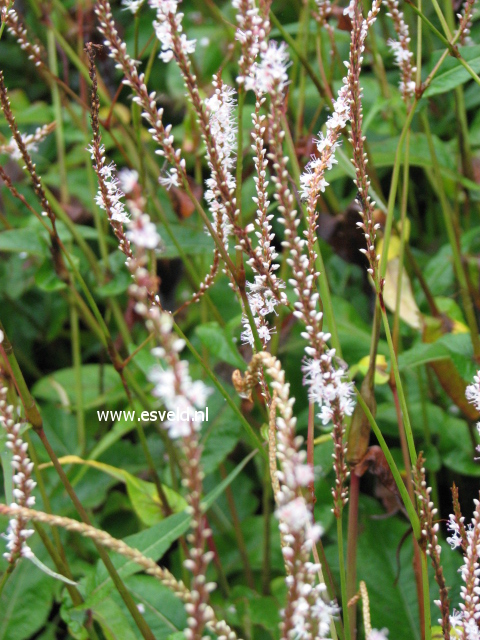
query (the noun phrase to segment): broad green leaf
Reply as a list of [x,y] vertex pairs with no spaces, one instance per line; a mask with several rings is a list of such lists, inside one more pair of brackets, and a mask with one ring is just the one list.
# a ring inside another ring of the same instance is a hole
[[470,382],[476,372],[476,368],[473,359],[473,350],[470,335],[466,333],[450,333],[442,336],[436,341],[432,343],[415,344],[412,348],[399,355],[398,362],[400,370],[412,368],[432,362],[444,360],[450,358],[464,380]]
[[110,598],[98,603],[91,609],[93,617],[100,625],[107,640],[137,640],[137,636],[132,627],[133,623],[132,619],[124,612],[122,607]]
[[195,332],[204,346],[208,349],[209,353],[226,363],[243,370],[246,368],[246,364],[239,354],[236,346],[231,336],[226,328],[221,328],[217,322],[209,322],[201,325],[196,328]]
[[[95,446],[90,453],[89,459],[93,460],[97,459],[116,442],[122,438],[126,434],[133,430],[135,427],[135,422],[122,417],[119,421],[118,419],[109,430]],[[140,404],[135,405],[137,411],[143,410]]]
[[247,620],[268,630],[276,636],[281,620],[279,603],[275,598],[271,597],[262,596],[248,587],[237,585],[232,590],[227,603],[229,607],[235,609],[236,624],[241,624],[243,620]]
[[0,251],[5,252],[15,252],[13,253],[25,252],[31,255],[47,256],[48,249],[46,244],[39,234],[38,230],[34,228],[28,227],[26,228],[13,229],[0,232]]
[[[446,414],[440,407],[431,403],[426,403],[423,408],[421,402],[411,402],[409,405],[409,413],[414,434],[419,437],[424,437],[425,431],[424,409],[425,409],[429,429],[433,433],[437,433],[443,421]],[[398,417],[394,405],[388,402],[378,404],[376,419],[381,428],[384,435],[398,437]]]
[[58,276],[54,269],[51,258],[47,258],[35,274],[35,283],[38,288],[46,292],[53,292],[63,290],[67,288],[67,284],[62,280]]
[[[84,408],[90,408],[105,405],[107,400],[110,406],[119,400],[125,400],[125,393],[119,376],[112,365],[87,364],[82,366],[81,372]],[[33,387],[33,393],[35,397],[69,406],[75,404],[76,392],[75,370],[71,368],[61,369],[37,382]]]
[[218,466],[234,448],[238,442],[242,431],[239,421],[230,408],[226,407],[225,411],[221,413],[219,423],[213,427],[205,441],[204,448],[202,454],[202,467],[205,473],[209,473],[215,470]]
[[420,343],[416,343],[414,347],[400,354],[398,358],[398,364],[400,371],[413,368],[432,362],[446,359],[449,355],[447,348],[440,341],[426,344]]
[[50,614],[53,592],[57,587],[57,583],[40,571],[32,567],[31,563],[22,560],[15,569],[14,573],[10,576],[0,597],[0,640],[28,640],[43,626]]
[[[429,97],[447,92],[460,85],[472,79],[471,75],[461,64],[457,59],[451,58],[447,58],[429,86],[423,95],[425,97]],[[460,52],[463,58],[468,62],[470,67],[477,73],[480,71],[480,46],[472,46],[460,47]],[[438,51],[433,57],[435,59],[439,57]]]
[[445,418],[441,426],[438,447],[444,465],[453,471],[462,475],[466,475],[476,477],[480,477],[480,466],[476,460],[477,454],[472,444],[467,423],[465,421],[445,413]]
[[[180,632],[187,627],[187,618],[183,603],[166,587],[153,577],[144,575],[136,575],[128,578],[126,586],[137,604],[141,606],[143,615],[154,635],[156,640],[166,640],[171,634]],[[120,602],[119,594],[115,593],[111,597]]]
[[[158,562],[174,541],[184,534],[190,524],[191,516],[183,512],[170,516],[149,529],[128,537],[124,540],[128,545],[141,551],[147,557]],[[97,565],[97,573],[95,584],[87,597],[83,607],[87,608],[92,604],[100,601],[107,597],[110,592],[114,587],[110,577],[100,560]],[[225,480],[221,482],[208,494],[203,502],[206,510],[210,508],[223,492],[241,472],[255,454],[255,450],[245,458],[228,476]],[[123,556],[112,554],[112,560],[119,574],[123,578],[143,570],[140,566]]]
[[[151,526],[159,522],[164,519],[161,507],[162,503],[154,483],[148,482],[137,477],[124,470],[105,463],[99,462],[95,460],[86,460],[73,455],[60,458],[59,461],[62,465],[73,464],[87,465],[104,472],[114,478],[126,484],[128,494],[136,514],[145,525]],[[165,485],[162,485],[167,499],[171,508],[175,512],[180,512],[187,506],[185,499],[172,489]]]
[[[209,260],[213,251],[213,240],[204,231],[186,223],[184,224],[171,224],[170,227],[174,235],[176,240],[181,246],[184,252],[188,255],[207,255]],[[161,234],[164,248],[162,252],[162,257],[169,258],[179,257],[179,252],[173,241],[166,232],[160,228],[159,230]]]
[[[373,159],[376,167],[388,167],[393,165],[395,159],[395,155],[399,144],[399,137],[392,137],[385,140],[372,142],[370,146]],[[422,133],[413,133],[411,137],[409,152],[409,162],[411,166],[431,167],[432,165],[427,136]],[[451,153],[447,145],[437,137],[433,135],[433,140],[436,157],[440,166],[445,169],[454,170],[455,166],[454,156]],[[405,150],[403,149],[400,155],[401,161],[403,163]]]
[[104,285],[97,288],[96,292],[99,297],[106,298],[117,296],[125,292],[132,283],[132,279],[130,274],[125,268],[117,272],[113,278],[113,279]]

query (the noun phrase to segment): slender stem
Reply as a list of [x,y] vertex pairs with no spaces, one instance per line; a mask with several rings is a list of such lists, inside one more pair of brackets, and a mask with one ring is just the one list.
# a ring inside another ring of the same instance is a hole
[[[248,556],[248,553],[241,527],[241,523],[236,506],[232,490],[229,485],[225,490],[225,495],[231,516],[240,555],[242,561],[245,574],[246,582],[249,588],[254,589],[255,587],[254,577]],[[224,465],[222,463],[219,468],[222,479],[223,481],[228,475]]]
[[262,511],[264,523],[263,532],[263,550],[262,573],[262,593],[265,595],[269,594],[271,577],[271,546],[270,542],[271,524],[271,508],[272,492],[270,478],[269,465],[264,465],[264,482],[262,498]]
[[365,413],[372,429],[384,454],[395,481],[409,518],[415,537],[419,540],[421,535],[420,522],[414,506],[406,488],[402,477],[398,469],[388,446],[379,427],[378,426],[368,406],[357,389],[356,391],[357,397],[357,401],[361,406]]
[[80,337],[78,314],[75,304],[72,304],[70,308],[71,341],[72,353],[72,357],[74,370],[75,380],[76,415],[77,419],[77,437],[80,456],[83,457],[86,449],[85,419],[83,403],[82,372],[82,363]]
[[270,11],[270,19],[271,21],[279,31],[282,37],[292,49],[297,57],[298,57],[319,93],[322,98],[327,99],[327,92],[316,75],[306,56],[302,53],[298,47],[296,42],[284,28],[275,15]]
[[418,102],[417,98],[415,98],[410,108],[401,133],[395,155],[389,195],[387,207],[387,215],[385,227],[382,254],[380,264],[380,277],[384,279],[386,271],[388,258],[388,251],[394,216],[394,210],[397,190],[401,163],[403,145],[411,124]]
[[342,516],[342,512],[340,512],[340,517],[336,518],[337,524],[337,538],[339,562],[340,579],[342,600],[343,622],[345,640],[352,640],[349,616],[350,614],[348,604],[348,599],[346,578],[344,557],[343,538]]
[[436,156],[429,124],[428,120],[422,113],[422,123],[426,134],[430,152],[438,197],[439,197],[446,229],[452,251],[453,258],[456,276],[458,281],[464,310],[472,341],[475,359],[480,363],[480,336],[472,301],[469,292],[467,277],[462,262],[460,247],[454,225],[454,214],[448,201],[440,174],[438,163]]
[[430,596],[428,574],[428,562],[426,553],[422,550],[421,555],[421,559],[423,583],[423,598],[424,618],[425,640],[432,640],[432,628],[430,605]]
[[[57,164],[60,176],[60,188],[61,200],[63,204],[68,203],[68,187],[66,166],[65,143],[63,125],[63,115],[60,97],[60,93],[58,85],[52,81],[51,89],[53,108],[56,123],[55,132],[58,160]],[[51,29],[47,29],[47,36],[49,68],[52,75],[58,76],[57,59],[54,34]]]
[[405,397],[397,360],[391,334],[387,314],[385,309],[382,305],[381,309],[384,328],[386,336],[396,385],[400,402],[404,424],[411,464],[412,467],[415,464],[417,457],[411,424],[409,416],[408,409]]
[[[356,567],[357,549],[358,527],[358,517],[359,495],[360,479],[353,470],[350,477],[348,521],[347,558],[347,567],[346,588],[347,600],[349,603],[356,593]],[[349,608],[350,634],[352,639],[356,637],[356,603],[354,602]]]
[[[95,540],[93,542],[99,555],[107,570],[115,586],[137,626],[141,634],[145,640],[155,640],[155,636],[138,609],[129,591],[120,577],[104,547]],[[37,434],[42,442],[54,466],[61,481],[81,518],[84,523],[91,526],[91,521],[86,511],[77,496],[44,432],[43,427],[36,430]]]

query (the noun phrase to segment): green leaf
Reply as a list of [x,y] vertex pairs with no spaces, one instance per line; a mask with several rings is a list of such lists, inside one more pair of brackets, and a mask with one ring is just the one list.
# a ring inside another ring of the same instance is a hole
[[43,262],[43,263],[37,271],[35,275],[35,284],[42,290],[48,292],[55,292],[67,288],[67,284],[59,278],[54,269],[53,264],[50,258],[49,258]]
[[[422,96],[429,97],[447,92],[460,85],[472,79],[470,74],[461,64],[457,59],[449,58],[442,64],[442,71],[436,75],[428,88]],[[462,47],[459,49],[462,56],[468,63],[471,68],[477,73],[480,71],[480,45],[470,47]]]
[[204,427],[207,427],[205,438],[202,441],[203,448],[202,459],[202,467],[205,473],[207,474],[215,470],[218,466],[235,447],[240,437],[242,430],[238,417],[234,414],[232,410],[225,402],[222,396],[217,391],[209,400],[209,417],[211,422],[205,422]]
[[[166,587],[153,577],[144,575],[137,575],[129,578],[126,582],[126,586],[136,602],[142,607],[143,615],[154,635],[156,640],[165,640],[174,633],[178,633],[187,627],[187,618],[183,603]],[[119,595],[114,594],[115,601],[119,601]]]
[[[228,330],[228,326],[222,329],[217,322],[210,322],[201,325],[196,328],[195,332],[204,346],[208,349],[209,353],[224,362],[238,368],[245,370],[246,364],[239,354],[231,334]],[[228,325],[232,326],[231,321]]]
[[57,585],[53,580],[40,571],[33,568],[29,562],[20,561],[14,572],[8,580],[0,598],[0,640],[26,640],[32,637],[45,623],[49,615],[52,603],[53,591]]
[[105,298],[117,296],[125,292],[132,283],[132,279],[130,273],[125,269],[120,269],[108,283],[97,288],[96,292],[99,297]]
[[[388,167],[393,165],[395,159],[395,155],[399,144],[399,136],[390,138],[385,140],[372,142],[370,146],[373,159],[376,167]],[[409,162],[411,166],[431,167],[432,165],[427,136],[422,133],[413,133],[411,137],[409,152]],[[444,142],[434,135],[433,140],[436,157],[441,167],[451,170],[455,170],[455,160],[448,147]],[[403,162],[405,149],[400,155],[401,162]]]
[[[206,255],[211,256],[214,246],[213,241],[210,236],[205,233],[203,229],[199,229],[188,224],[169,224],[176,240],[181,246],[184,252],[188,255]],[[172,258],[179,257],[179,252],[173,241],[165,231],[160,228],[164,248],[162,251],[162,257],[167,258]]]
[[442,336],[436,341],[432,343],[418,343],[408,350],[399,355],[398,359],[398,363],[400,371],[417,367],[429,363],[450,358],[463,379],[469,382],[472,380],[476,372],[476,367],[473,361],[473,349],[469,333],[450,333]]
[[[174,541],[184,534],[190,524],[191,516],[183,512],[170,516],[151,528],[128,537],[124,540],[128,545],[141,551],[143,555],[158,562]],[[110,577],[100,560],[97,565],[97,572],[95,582],[82,608],[88,608],[95,603],[104,600],[113,588],[113,584]],[[245,458],[228,476],[225,480],[221,482],[208,494],[203,502],[206,510],[211,507],[216,500],[240,473],[256,453],[255,450]],[[112,554],[112,561],[122,579],[144,569],[124,556]]]
[[440,430],[440,436],[438,447],[442,460],[443,464],[451,470],[462,475],[476,477],[480,477],[480,465],[475,461],[476,453],[474,450],[470,436],[468,424],[465,421],[445,413],[444,420]]
[[[108,402],[110,406],[119,400],[125,400],[125,393],[120,378],[112,365],[87,364],[82,366],[81,371],[84,409],[101,406]],[[76,390],[75,370],[71,368],[65,368],[41,379],[33,387],[33,394],[38,398],[58,402],[67,406],[75,404]]]
[[[114,478],[126,484],[127,492],[133,507],[138,517],[145,525],[151,526],[165,519],[164,518],[161,507],[162,503],[154,483],[148,482],[139,478],[124,470],[105,463],[92,460],[84,460],[77,456],[72,455],[62,457],[58,460],[62,465],[75,464],[81,464],[90,466],[109,475]],[[186,508],[187,504],[184,498],[172,489],[165,485],[162,486],[169,504],[174,513],[182,511]]]
[[129,618],[120,605],[110,598],[98,603],[91,609],[94,618],[100,625],[107,640],[137,640],[137,636],[133,630]]
[[26,228],[14,229],[0,232],[0,251],[17,253],[21,252],[25,252],[31,255],[47,256],[47,246],[39,234],[38,229],[27,227]]
[[425,344],[423,343],[418,343],[410,349],[400,354],[398,358],[398,364],[400,371],[417,367],[432,362],[448,358],[449,354],[447,348],[440,341]]

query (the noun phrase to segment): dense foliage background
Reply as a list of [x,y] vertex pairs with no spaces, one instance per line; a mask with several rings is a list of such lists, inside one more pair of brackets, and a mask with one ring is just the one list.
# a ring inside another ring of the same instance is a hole
[[[15,2],[30,37],[39,40],[47,51],[46,70],[37,70],[5,28],[0,41],[0,61],[15,118],[22,134],[56,121],[56,127],[32,154],[57,219],[58,233],[93,296],[123,359],[134,352],[128,366],[131,402],[96,330],[97,325],[79,288],[75,293],[55,274],[47,233],[25,205],[2,187],[0,205],[0,318],[27,383],[41,411],[46,434],[94,525],[150,554],[188,583],[179,536],[186,532],[185,500],[169,442],[159,422],[139,424],[125,418],[99,422],[98,410],[157,409],[146,374],[154,362],[146,330],[127,293],[130,277],[103,212],[93,202],[98,187],[86,147],[90,144],[89,89],[84,43],[101,43],[91,1]],[[447,57],[419,104],[411,126],[407,173],[400,172],[399,195],[408,183],[407,220],[401,237],[399,197],[386,286],[386,303],[398,332],[398,362],[405,388],[417,450],[423,452],[443,537],[451,503],[450,486],[456,482],[466,516],[479,489],[480,468],[475,459],[476,413],[463,396],[477,369],[454,264],[455,252],[444,222],[448,216],[458,245],[476,319],[480,309],[480,88],[453,57]],[[207,366],[240,410],[235,413],[217,388],[208,400],[209,420],[203,430],[205,490],[212,498],[208,516],[218,561],[211,562],[208,578],[219,583],[212,599],[228,622],[252,640],[276,638],[285,594],[284,569],[268,477],[259,454],[240,466],[255,445],[243,422],[264,442],[266,415],[257,396],[252,403],[238,398],[230,382],[234,368],[244,370],[253,352],[240,339],[242,310],[222,273],[201,303],[182,308],[209,267],[214,246],[189,198],[175,188],[168,191],[157,182],[165,167],[112,61],[100,47],[97,54],[101,127],[106,153],[121,168],[136,169],[150,215],[162,238],[162,254],[151,256],[150,268],[158,274],[163,306],[178,313],[174,318],[201,359],[189,354],[192,378],[212,384],[200,362]],[[84,623],[92,621],[98,637],[126,640],[141,637],[104,568],[91,541],[60,529],[57,535],[84,602],[76,607],[64,585],[23,559],[5,584],[0,597],[0,636],[1,640],[87,638]],[[345,138],[320,206],[319,237],[343,359],[359,387],[368,368],[375,297],[366,273],[355,223],[357,214],[350,145]],[[368,587],[373,627],[389,629],[392,640],[421,638],[408,519],[385,495],[377,479],[368,473],[361,480],[357,575]],[[392,171],[406,112],[398,87],[399,73],[386,40],[394,35],[391,23],[383,11],[369,36],[362,79],[365,135],[379,224],[384,223]],[[176,64],[159,62],[152,27],[153,13],[146,4],[136,17],[114,3],[114,15],[129,52],[149,71],[148,86],[156,90],[177,144],[182,148],[195,195],[201,199],[207,172],[203,143]],[[221,69],[224,82],[235,84],[238,55],[235,42],[235,12],[229,2],[184,0],[184,31],[198,42],[193,60],[201,96],[211,94],[211,77]],[[275,0],[272,11],[316,75],[336,93],[344,73],[350,39],[349,26],[341,7],[330,21],[336,49],[313,19],[309,2]],[[312,140],[330,112],[328,94],[321,97],[302,61],[290,48],[292,62],[285,114],[290,134],[286,144],[294,179],[314,151]],[[137,565],[111,554],[156,638],[181,638],[186,619],[182,604],[153,578],[139,573]],[[315,517],[325,530],[322,541],[334,582],[339,585],[337,538],[332,511],[332,441],[318,420],[315,436]],[[301,371],[304,346],[300,326],[290,313],[279,314],[270,346],[282,361],[295,403],[299,434],[306,436],[309,405]],[[404,468],[392,388],[388,345],[381,335],[376,381],[377,421],[399,467]],[[76,518],[76,512],[35,433],[26,430],[31,460],[40,468],[37,508]],[[254,171],[249,144],[254,97],[248,93],[243,112],[244,181],[241,191],[243,222],[254,219]],[[25,201],[38,210],[37,201],[20,161],[3,147],[0,162]],[[459,602],[461,556],[442,541],[444,569],[453,604]],[[433,68],[444,46],[433,31],[423,25],[422,78]],[[459,49],[475,71],[480,71],[479,25],[474,21],[470,42]],[[144,449],[147,449],[176,514],[163,513]],[[38,534],[30,542],[39,560],[55,568]],[[400,306],[396,302],[399,250],[406,266]],[[279,251],[283,234],[275,203],[270,206]],[[11,135],[5,120],[0,119],[0,145],[8,145]],[[437,621],[437,587],[431,580],[432,618]],[[417,16],[404,5],[415,43]],[[428,3],[423,14],[440,29],[433,7]],[[443,10],[448,17],[459,9],[446,2]],[[2,461],[9,462],[0,433]],[[8,377],[8,367],[0,360],[0,372]],[[271,37],[285,38],[275,26]]]

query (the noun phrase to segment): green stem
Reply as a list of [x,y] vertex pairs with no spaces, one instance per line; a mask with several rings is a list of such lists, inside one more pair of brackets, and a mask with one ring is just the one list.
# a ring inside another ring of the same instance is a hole
[[306,56],[302,53],[298,47],[296,42],[284,28],[275,15],[270,11],[270,19],[272,23],[279,31],[282,37],[287,43],[301,62],[307,72],[322,98],[327,99],[328,95],[325,89],[316,75]]
[[0,351],[5,357],[11,370],[12,378],[22,402],[25,412],[26,421],[30,423],[34,429],[42,428],[43,422],[40,413],[24,379],[23,374],[20,368],[11,344],[1,321],[0,322],[0,330],[3,334],[3,341],[0,345]]
[[451,40],[451,32],[446,20],[440,7],[438,3],[438,0],[431,0],[438,18],[441,24],[444,31],[445,35],[448,40]]
[[76,413],[77,421],[77,437],[80,456],[83,457],[86,449],[85,419],[83,403],[82,370],[82,363],[80,337],[79,322],[76,306],[73,303],[70,308],[71,343],[72,349],[72,357],[74,370],[75,382]]
[[396,355],[390,330],[387,314],[385,309],[381,304],[382,318],[385,332],[389,349],[390,357],[399,399],[407,441],[411,465],[412,467],[415,463],[417,458],[412,429],[402,382],[401,379]]
[[426,134],[430,152],[438,197],[439,197],[445,225],[451,248],[457,280],[459,284],[462,301],[467,322],[469,328],[474,352],[474,356],[477,361],[480,361],[480,339],[478,327],[468,286],[467,279],[462,262],[460,248],[456,232],[454,226],[454,215],[447,198],[440,174],[438,162],[436,156],[429,124],[428,119],[422,113],[422,123]]
[[348,600],[347,592],[345,568],[344,555],[343,540],[342,511],[337,519],[337,538],[339,561],[339,565],[341,588],[343,619],[344,634],[345,640],[351,640]]
[[430,602],[430,597],[428,573],[428,565],[427,556],[424,550],[421,550],[421,564],[422,576],[423,596],[424,608],[425,630],[425,640],[431,640],[432,638]]
[[411,124],[418,102],[415,98],[409,111],[403,127],[395,154],[394,162],[387,208],[387,215],[384,234],[382,254],[380,262],[380,277],[384,279],[386,271],[388,259],[388,250],[392,229],[396,196],[400,171],[403,145]]
[[[53,108],[56,123],[55,132],[58,160],[57,165],[59,169],[61,202],[64,204],[68,202],[68,188],[66,167],[65,146],[65,142],[63,126],[63,117],[60,96],[60,92],[58,86],[55,82],[51,82],[51,89]],[[49,28],[47,34],[48,58],[50,72],[54,76],[58,75],[56,50],[54,34]]]
[[400,250],[399,248],[398,263],[399,267],[396,286],[396,290],[395,311],[393,329],[393,343],[398,353],[398,344],[400,324],[400,315],[401,299],[404,269],[405,245],[407,241],[407,210],[408,198],[409,176],[410,130],[408,130],[405,143],[405,151],[403,169],[403,182],[401,208]]
[[420,539],[421,533],[420,522],[414,506],[411,500],[402,477],[398,469],[388,446],[368,406],[356,388],[357,401],[361,406],[366,415],[371,427],[384,454],[395,481],[397,487],[408,515],[416,539]]

